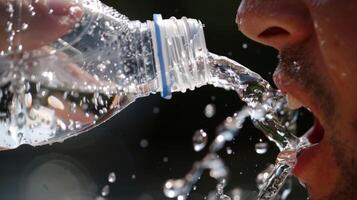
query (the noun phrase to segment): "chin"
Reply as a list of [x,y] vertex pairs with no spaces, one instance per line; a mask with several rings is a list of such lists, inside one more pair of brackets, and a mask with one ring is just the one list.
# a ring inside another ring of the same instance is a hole
[[298,161],[293,171],[294,176],[296,176],[302,184],[306,186],[311,197],[311,200],[331,200],[326,196],[330,196],[336,190],[339,180],[340,174],[340,169],[335,158],[333,150],[328,139],[325,139],[319,143],[312,146],[302,151],[298,157]]

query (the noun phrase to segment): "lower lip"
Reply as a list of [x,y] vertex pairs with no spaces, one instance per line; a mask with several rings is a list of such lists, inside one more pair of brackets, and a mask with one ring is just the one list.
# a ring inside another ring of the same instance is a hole
[[316,144],[312,146],[307,148],[306,148],[300,152],[298,157],[297,162],[293,170],[293,173],[294,175],[299,177],[304,171],[308,170],[309,165],[314,158],[316,158],[316,156],[318,156],[320,149],[320,144]]
[[306,136],[313,145],[304,149],[299,153],[298,160],[295,166],[293,171],[294,175],[298,176],[303,173],[303,171],[308,169],[309,164],[312,160],[318,156],[320,149],[320,145],[319,143],[322,139],[324,134],[324,130],[321,125],[319,121],[315,118],[315,122],[312,128],[305,134]]

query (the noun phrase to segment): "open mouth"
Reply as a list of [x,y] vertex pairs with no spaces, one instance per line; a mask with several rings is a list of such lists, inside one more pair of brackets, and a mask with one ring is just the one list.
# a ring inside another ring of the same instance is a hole
[[295,166],[294,170],[294,174],[297,176],[307,169],[311,160],[318,154],[320,148],[319,146],[324,136],[324,129],[319,120],[318,117],[296,99],[289,94],[287,94],[288,103],[288,107],[295,110],[299,108],[300,114],[298,124],[298,132],[297,136],[306,137],[312,145],[300,151],[297,156],[298,157],[298,161]]

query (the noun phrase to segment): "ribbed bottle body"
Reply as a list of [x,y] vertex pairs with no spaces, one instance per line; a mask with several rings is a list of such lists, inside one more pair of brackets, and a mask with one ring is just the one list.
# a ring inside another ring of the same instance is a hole
[[[35,49],[4,55],[0,58],[1,67],[0,130],[0,148],[15,148],[22,144],[29,144],[35,146],[61,141],[86,131],[107,120],[138,98],[161,91],[163,97],[169,98],[172,92],[178,91],[183,92],[203,85],[209,82],[210,74],[208,63],[208,53],[205,43],[202,24],[198,20],[185,18],[179,19],[173,18],[162,20],[157,14],[153,21],[140,22],[130,20],[113,9],[102,4],[97,0],[82,0],[83,15],[69,32],[55,41]],[[28,1],[34,9],[30,12],[36,12],[36,1]],[[16,8],[22,10],[21,5],[14,3]],[[21,17],[13,20],[21,21]]]

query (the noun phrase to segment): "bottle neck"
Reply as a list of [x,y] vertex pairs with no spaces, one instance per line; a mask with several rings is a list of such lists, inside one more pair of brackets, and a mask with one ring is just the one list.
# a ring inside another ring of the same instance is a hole
[[210,71],[208,65],[208,53],[205,41],[202,23],[198,20],[185,18],[177,19],[173,17],[163,20],[160,15],[154,15],[154,20],[146,22],[151,31],[155,60],[155,64],[158,74],[160,89],[164,98],[171,98],[171,92],[179,91],[184,92],[188,89],[192,90],[203,85],[206,85],[210,78]]

